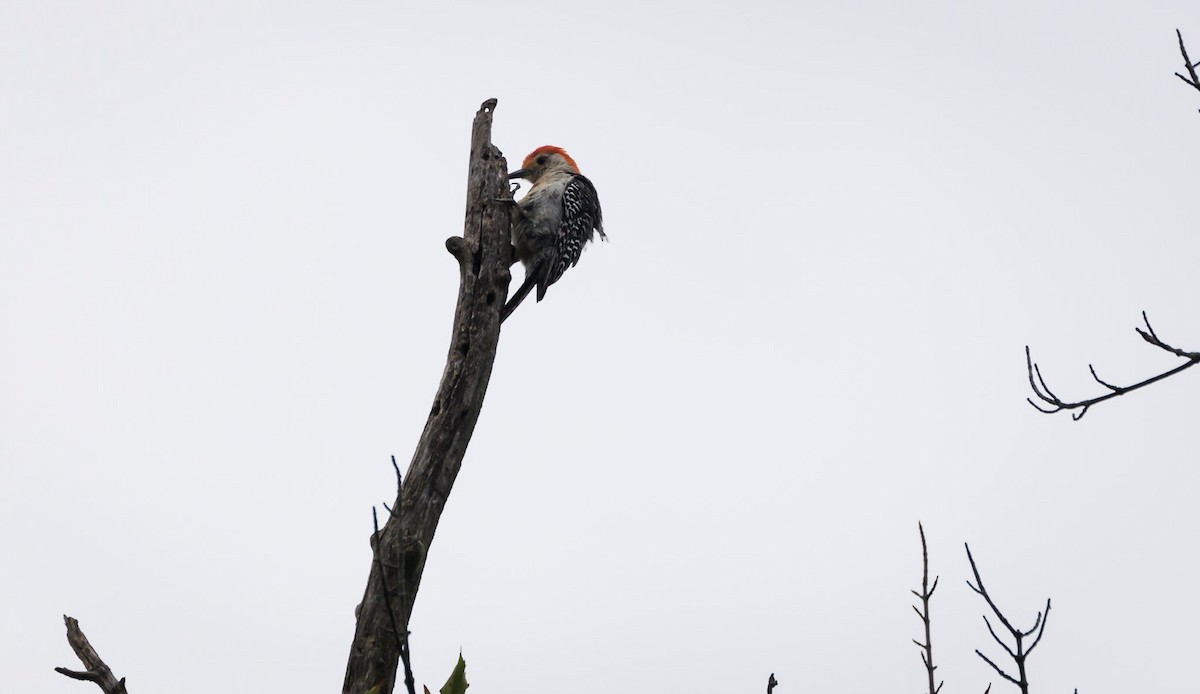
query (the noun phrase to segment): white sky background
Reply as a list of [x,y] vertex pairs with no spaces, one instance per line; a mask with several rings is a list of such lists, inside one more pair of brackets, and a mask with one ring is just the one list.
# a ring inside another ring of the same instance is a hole
[[1200,17],[1193,3],[767,3],[643,5],[325,3],[37,3],[0,4],[0,669],[4,691],[89,692],[51,669],[74,665],[60,616],[72,614],[133,692],[339,691],[369,563],[370,505],[393,498],[392,453],[406,465],[429,409],[447,350],[458,273],[442,242],[461,231],[471,117],[485,98],[499,98],[493,137],[513,167],[536,145],[564,145],[599,187],[611,243],[593,246],[541,304],[527,303],[506,325],[485,408],[430,555],[412,627],[417,681],[439,688],[462,647],[474,692],[755,692],[776,672],[782,693],[923,690],[910,590],[920,583],[919,519],[925,523],[940,587],[934,601],[935,651],[948,692],[1012,691],[972,651],[1001,656],[979,617],[986,607],[966,588],[968,540],[1001,607],[1025,627],[1051,595],[1050,625],[1028,668],[1036,692],[1168,691],[1195,682],[1198,500],[1195,415],[1200,383],[1192,372],[1095,409],[1080,423],[1030,410],[1022,347],[1028,343],[1061,396],[1098,395],[1086,367],[1126,384],[1175,365],[1132,332],[1144,308],[1165,340],[1200,349],[1195,232],[1200,95],[1177,80],[1176,26],[1200,48]]

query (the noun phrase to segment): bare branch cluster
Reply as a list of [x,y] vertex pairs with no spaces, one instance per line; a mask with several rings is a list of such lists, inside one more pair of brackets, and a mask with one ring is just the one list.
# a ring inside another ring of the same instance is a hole
[[[406,574],[404,562],[406,556],[401,553],[399,566],[390,567],[395,570],[399,585],[394,588],[388,585],[385,567],[378,550],[380,531],[376,510],[372,507],[373,525],[374,531],[371,539],[371,543],[377,576],[383,585],[382,590],[385,606],[392,632],[399,639],[399,653],[405,675],[405,684],[408,694],[415,694],[415,681],[411,667],[410,640],[411,633],[408,629],[408,622],[402,616],[398,617],[389,596],[394,592],[398,592],[402,603],[406,600],[407,592],[404,578]],[[403,494],[403,479],[394,455],[390,459],[395,473],[397,486],[397,499],[401,499]],[[393,508],[384,503],[384,507],[389,513],[389,520],[402,524],[399,507]]]
[[1086,400],[1074,401],[1066,401],[1055,395],[1045,382],[1037,363],[1032,360],[1030,348],[1026,346],[1027,369],[1030,386],[1039,400],[1048,405],[1048,407],[1041,406],[1031,398],[1027,398],[1028,403],[1043,413],[1050,414],[1065,410],[1079,410],[1072,413],[1072,418],[1077,421],[1083,417],[1091,406],[1141,388],[1179,373],[1193,366],[1200,361],[1200,352],[1191,352],[1182,350],[1164,342],[1154,331],[1145,312],[1141,312],[1146,329],[1134,328],[1146,342],[1186,361],[1181,365],[1129,386],[1118,386],[1101,379],[1092,364],[1088,365],[1089,371],[1096,382],[1108,389],[1106,394]]
[[1188,55],[1180,30],[1176,30],[1180,50],[1184,61],[1185,68],[1191,79],[1177,72],[1174,74],[1187,84],[1195,89],[1200,90],[1200,79],[1197,75],[1196,68],[1200,63],[1192,63]]
[[[1017,686],[1022,694],[1028,694],[1029,686],[1026,670],[1026,660],[1042,638],[1051,606],[1050,599],[1047,600],[1044,612],[1039,612],[1032,627],[1027,630],[1021,630],[1013,626],[996,605],[984,586],[968,545],[965,545],[970,564],[975,580],[975,585],[967,580],[967,585],[985,600],[995,616],[1009,633],[1015,643],[1015,647],[1010,647],[996,632],[985,614],[983,618],[991,636],[1005,651],[1014,662],[1017,668],[1017,677],[1011,676],[978,649],[974,651],[1002,677]],[[1032,642],[1025,648],[1025,639],[1036,634]]]

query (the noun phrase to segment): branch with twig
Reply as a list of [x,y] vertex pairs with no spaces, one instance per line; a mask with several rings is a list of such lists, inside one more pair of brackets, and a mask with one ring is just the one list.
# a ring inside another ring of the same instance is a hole
[[64,620],[67,630],[67,639],[76,655],[84,665],[87,670],[79,671],[57,666],[54,671],[74,679],[94,682],[107,694],[127,694],[124,678],[118,679],[100,657],[80,628],[77,620],[64,614]]
[[1178,72],[1173,73],[1187,84],[1195,89],[1200,90],[1200,79],[1197,75],[1196,68],[1200,63],[1194,63],[1190,61],[1180,30],[1176,30],[1180,50],[1183,58],[1185,67],[1190,77],[1186,77]]
[[[1050,599],[1047,599],[1045,611],[1038,613],[1032,627],[1027,630],[1021,630],[1013,626],[996,605],[984,586],[969,547],[965,544],[967,554],[975,580],[974,586],[968,579],[967,584],[974,592],[983,597],[995,616],[1009,633],[1015,643],[1015,647],[1010,647],[996,633],[986,615],[983,618],[992,637],[1005,651],[1014,662],[1017,668],[1017,677],[1011,676],[993,661],[976,648],[976,654],[993,668],[1001,677],[1017,686],[1023,694],[1028,694],[1029,686],[1026,670],[1026,660],[1042,638],[1051,606]],[[1024,640],[1036,633],[1033,641],[1026,649]]]
[[927,672],[928,680],[928,694],[938,694],[944,682],[935,684],[935,673],[936,667],[933,662],[933,657],[931,635],[930,600],[937,586],[939,578],[935,577],[932,587],[929,583],[929,560],[926,540],[922,524],[918,523],[922,547],[923,561],[923,577],[922,588],[920,592],[913,590],[913,594],[922,601],[922,610],[914,605],[912,607],[922,621],[926,638],[924,644],[913,639],[913,643],[923,650],[921,657]]
[[1166,343],[1156,335],[1144,310],[1142,315],[1146,329],[1134,328],[1146,342],[1186,361],[1179,366],[1129,386],[1118,386],[1101,379],[1092,364],[1087,365],[1094,380],[1109,390],[1106,394],[1090,399],[1072,402],[1063,400],[1053,393],[1044,380],[1037,363],[1032,360],[1030,348],[1026,345],[1027,371],[1030,385],[1038,399],[1050,406],[1043,407],[1030,398],[1026,398],[1028,403],[1043,413],[1050,414],[1065,410],[1079,410],[1072,413],[1072,418],[1077,421],[1083,417],[1091,406],[1136,390],[1184,371],[1200,362],[1200,352],[1188,352]]
[[776,679],[774,673],[771,673],[768,680],[767,689],[767,694],[773,694],[773,690],[778,684]]

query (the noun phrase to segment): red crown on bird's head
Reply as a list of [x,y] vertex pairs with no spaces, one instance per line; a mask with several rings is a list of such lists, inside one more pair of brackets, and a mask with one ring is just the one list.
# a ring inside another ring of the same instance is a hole
[[557,154],[561,156],[577,171],[579,171],[579,167],[573,159],[563,148],[549,145],[545,145],[537,148],[526,157],[522,164],[522,168],[531,168],[534,164],[537,157],[544,154]]

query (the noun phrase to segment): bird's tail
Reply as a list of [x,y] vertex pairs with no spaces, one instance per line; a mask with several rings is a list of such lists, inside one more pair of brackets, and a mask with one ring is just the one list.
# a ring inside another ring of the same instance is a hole
[[501,311],[500,320],[501,324],[509,316],[534,288],[537,284],[537,277],[536,273],[528,273],[523,283],[506,304]]

